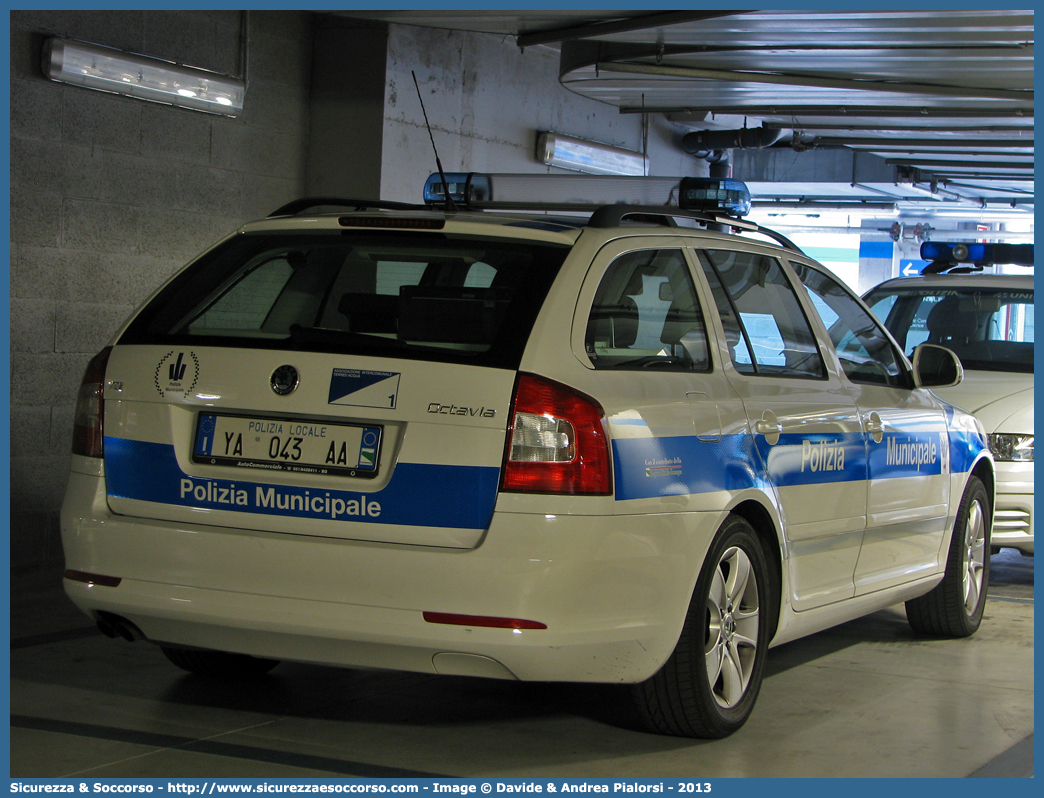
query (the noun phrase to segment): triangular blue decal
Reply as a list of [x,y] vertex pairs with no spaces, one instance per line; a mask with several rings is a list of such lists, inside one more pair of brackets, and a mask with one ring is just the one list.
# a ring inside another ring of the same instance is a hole
[[331,379],[328,403],[360,407],[385,408],[392,409],[396,408],[400,373],[362,370],[343,368],[333,369]]

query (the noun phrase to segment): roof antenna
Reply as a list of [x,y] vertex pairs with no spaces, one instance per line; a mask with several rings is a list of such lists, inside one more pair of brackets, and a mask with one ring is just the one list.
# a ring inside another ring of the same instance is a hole
[[435,154],[436,165],[441,179],[446,203],[445,211],[448,213],[456,213],[457,209],[451,197],[447,180],[440,160],[437,151],[424,106],[422,97],[416,77],[415,72],[411,69],[411,73],[416,88],[427,128]]

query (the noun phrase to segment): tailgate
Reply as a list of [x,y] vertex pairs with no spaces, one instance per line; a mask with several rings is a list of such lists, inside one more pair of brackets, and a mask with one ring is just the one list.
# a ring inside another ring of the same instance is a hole
[[117,514],[174,522],[332,538],[459,548],[476,547],[488,526],[496,500],[515,370],[462,364],[249,348],[118,345],[112,350],[106,375],[104,460],[109,507]]

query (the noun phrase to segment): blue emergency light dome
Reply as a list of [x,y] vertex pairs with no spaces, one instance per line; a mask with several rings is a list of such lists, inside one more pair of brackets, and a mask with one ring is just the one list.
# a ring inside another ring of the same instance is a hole
[[[486,174],[473,173],[445,173],[445,181],[448,186],[449,195],[453,202],[466,205],[470,202],[487,202],[492,200],[492,185],[490,177]],[[446,189],[439,173],[432,173],[426,181],[423,192],[423,199],[426,204],[443,204],[446,200]]]
[[749,213],[751,208],[751,198],[747,186],[741,181],[730,179],[687,177],[680,180],[679,193],[679,207],[686,209],[721,212],[731,216],[743,216]]

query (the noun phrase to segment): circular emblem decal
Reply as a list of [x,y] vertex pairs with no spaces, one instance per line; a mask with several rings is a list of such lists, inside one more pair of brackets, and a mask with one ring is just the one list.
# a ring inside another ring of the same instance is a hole
[[200,360],[194,352],[189,352],[170,350],[159,362],[154,373],[154,383],[157,390],[164,399],[187,398],[194,389],[200,377]]
[[270,384],[273,391],[278,395],[284,396],[293,392],[297,387],[299,380],[299,374],[295,367],[288,365],[282,365],[275,370],[271,377]]

